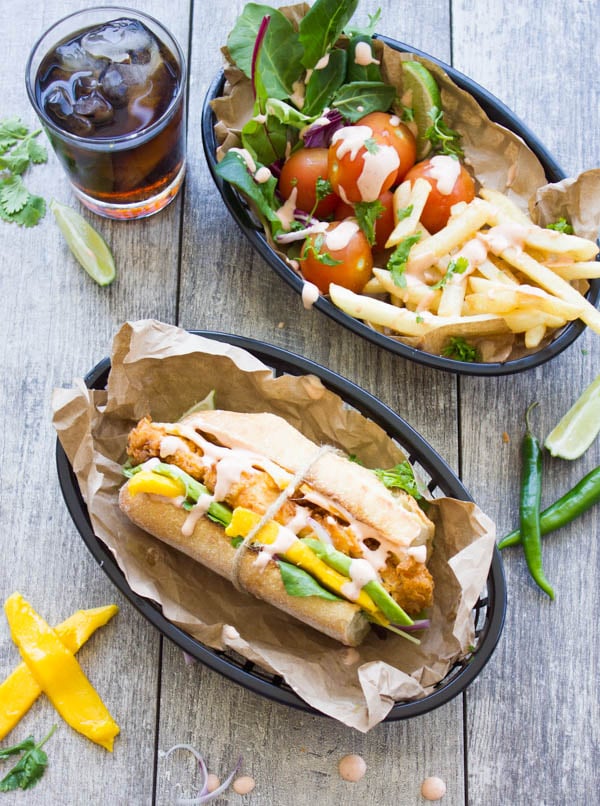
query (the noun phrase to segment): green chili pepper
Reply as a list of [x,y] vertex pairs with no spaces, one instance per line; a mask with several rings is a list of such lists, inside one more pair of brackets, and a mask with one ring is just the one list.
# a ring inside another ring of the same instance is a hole
[[540,515],[542,469],[542,454],[539,442],[530,429],[529,416],[531,409],[538,404],[533,402],[528,408],[525,417],[526,431],[521,445],[522,461],[522,471],[519,513],[520,517],[520,528],[525,559],[531,576],[538,586],[554,600],[554,592],[544,574],[542,563]]
[[[540,514],[540,529],[543,536],[566,525],[589,509],[600,500],[600,467],[597,467],[585,476],[570,490]],[[521,532],[517,529],[505,536],[498,544],[499,549],[521,544]]]

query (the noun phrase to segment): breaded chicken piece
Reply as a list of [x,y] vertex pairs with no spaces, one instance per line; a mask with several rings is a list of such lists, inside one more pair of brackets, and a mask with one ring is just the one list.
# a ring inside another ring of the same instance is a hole
[[[272,503],[277,499],[281,491],[268,473],[257,469],[254,473],[242,472],[239,481],[234,483],[230,488],[224,502],[234,508],[238,506],[247,508],[259,514],[264,514]],[[274,519],[282,524],[286,523],[295,515],[295,505],[288,499],[280,508]],[[204,482],[209,491],[213,492],[216,484],[216,469],[212,467],[207,470]]]
[[206,470],[202,460],[202,452],[200,448],[182,438],[182,442],[186,442],[186,448],[177,449],[173,454],[161,455],[161,443],[167,432],[165,425],[154,423],[148,415],[138,422],[137,426],[130,432],[127,445],[127,454],[135,465],[140,464],[152,458],[158,458],[176,465],[197,480],[203,481]]
[[413,557],[409,555],[399,558],[395,555],[388,555],[387,565],[380,571],[383,584],[390,594],[410,616],[416,616],[424,609],[431,606],[433,602],[433,592],[434,584],[430,573],[424,564],[419,562]]

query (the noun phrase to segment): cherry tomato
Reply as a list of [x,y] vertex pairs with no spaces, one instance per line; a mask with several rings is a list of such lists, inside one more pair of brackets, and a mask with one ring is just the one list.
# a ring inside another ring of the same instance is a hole
[[323,294],[328,292],[330,283],[335,283],[355,292],[360,293],[371,276],[373,263],[372,253],[367,239],[354,219],[348,219],[342,222],[331,222],[325,233],[312,233],[304,243],[299,260],[302,273],[306,280],[315,284]]
[[[388,239],[395,226],[393,206],[393,191],[387,190],[379,196],[378,200],[383,206],[383,210],[377,218],[375,224],[375,240],[373,246],[373,250],[383,250]],[[354,205],[352,205],[340,200],[334,211],[334,219],[340,221],[349,217],[353,217],[356,213]]]
[[458,202],[469,202],[475,197],[474,181],[461,163],[457,178],[449,192],[440,192],[440,184],[443,190],[448,190],[442,186],[453,175],[452,170],[456,171],[456,160],[450,156],[439,155],[416,164],[405,176],[405,180],[413,182],[418,178],[422,178],[429,182],[432,188],[421,216],[421,221],[424,227],[432,234],[443,228],[448,221],[451,207]]
[[302,148],[295,152],[287,159],[282,168],[279,180],[278,187],[282,196],[286,201],[291,196],[293,189],[297,188],[296,206],[307,213],[311,213],[318,218],[325,218],[332,214],[338,201],[336,194],[331,192],[317,202],[317,179],[327,180],[328,174],[328,150],[324,148]]
[[346,202],[374,201],[383,192],[391,187],[396,180],[399,166],[399,157],[394,147],[389,144],[389,138],[374,132],[367,126],[349,126],[338,130],[333,136],[329,151],[329,179],[334,191]]
[[393,146],[400,158],[400,167],[395,181],[399,183],[404,177],[407,172],[415,163],[417,146],[415,137],[411,130],[403,123],[397,115],[393,115],[383,112],[372,112],[359,120],[356,124],[368,126],[376,134],[381,136],[388,144]]

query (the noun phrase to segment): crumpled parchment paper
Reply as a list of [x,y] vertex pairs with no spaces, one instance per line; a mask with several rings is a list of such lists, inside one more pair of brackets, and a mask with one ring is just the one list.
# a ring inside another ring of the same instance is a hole
[[221,650],[229,648],[282,677],[311,706],[359,731],[367,731],[385,718],[396,700],[424,697],[456,660],[467,653],[474,638],[472,608],[485,586],[494,547],[495,526],[476,505],[447,498],[434,499],[428,514],[436,526],[430,569],[435,581],[435,602],[431,615],[432,624],[419,647],[388,633],[383,639],[373,632],[357,651],[351,651],[276,609],[235,589],[230,583],[131,524],[117,506],[127,434],[139,418],[149,413],[155,420],[174,421],[214,389],[218,408],[252,412],[267,411],[280,415],[318,444],[331,444],[355,455],[369,467],[389,467],[406,458],[396,442],[378,427],[325,388],[316,376],[278,376],[249,353],[229,344],[207,339],[154,320],[125,323],[114,338],[107,390],[89,390],[80,379],[69,389],[56,389],[53,396],[53,425],[76,474],[96,535],[109,547],[133,591],[158,602],[167,618],[206,645]]

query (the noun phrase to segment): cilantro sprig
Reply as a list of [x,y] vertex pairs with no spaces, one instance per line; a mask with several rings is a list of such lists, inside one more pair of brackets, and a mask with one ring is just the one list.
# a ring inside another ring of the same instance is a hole
[[320,263],[325,266],[333,266],[340,265],[343,261],[334,259],[328,251],[322,251],[325,241],[324,234],[320,233],[312,241],[310,237],[306,240],[302,256],[305,259],[310,254]]
[[462,274],[469,268],[469,263],[467,259],[463,257],[450,260],[450,261],[446,270],[442,278],[431,286],[432,289],[439,289],[445,287],[446,285],[455,274]]
[[26,188],[22,176],[31,164],[40,164],[47,161],[47,150],[34,139],[41,133],[41,128],[32,132],[17,118],[8,118],[0,122],[0,218],[8,222],[16,223],[21,226],[31,227],[38,223],[45,213],[46,206],[43,198],[33,194]]
[[359,225],[371,246],[375,243],[376,235],[375,229],[377,220],[382,216],[385,210],[384,205],[378,200],[371,202],[357,202],[354,206],[355,215]]
[[20,759],[10,771],[0,781],[0,792],[6,792],[18,789],[28,789],[38,782],[45,772],[48,762],[47,753],[40,748],[51,738],[57,727],[56,723],[49,732],[37,745],[32,735],[17,745],[0,749],[0,759],[4,759],[22,752]]
[[552,230],[566,234],[573,234],[574,230],[571,224],[563,216],[555,222],[546,225],[546,228]]
[[407,284],[405,274],[406,267],[410,251],[413,245],[420,240],[421,234],[416,233],[403,239],[398,245],[390,257],[386,267],[391,273],[394,284],[401,288],[405,288]]
[[465,362],[476,362],[480,360],[480,355],[478,349],[474,346],[465,341],[464,337],[451,337],[446,345],[442,349],[441,354],[446,357]]
[[460,143],[461,135],[455,130],[449,128],[443,119],[443,110],[435,106],[428,112],[433,122],[426,131],[425,136],[430,142],[435,152],[458,158],[463,157],[464,153]]

